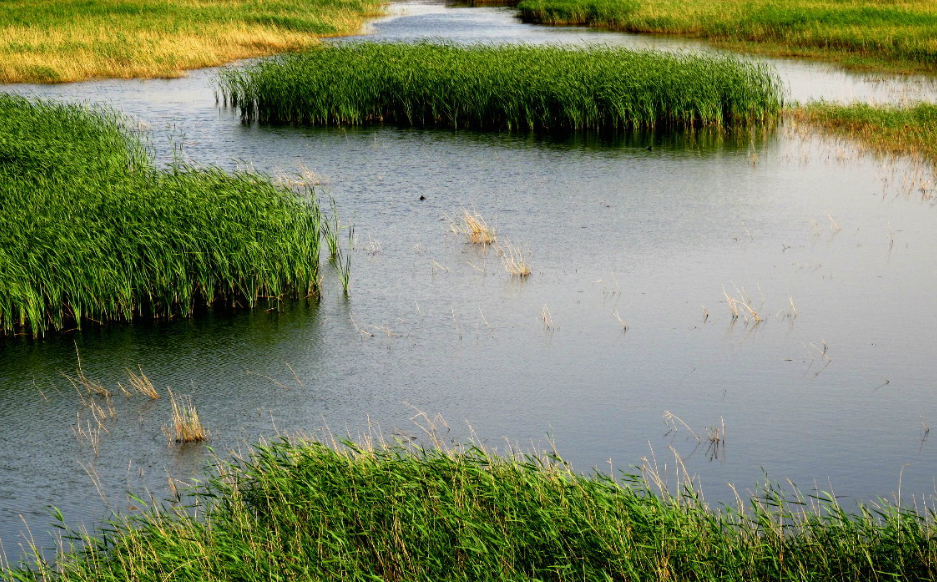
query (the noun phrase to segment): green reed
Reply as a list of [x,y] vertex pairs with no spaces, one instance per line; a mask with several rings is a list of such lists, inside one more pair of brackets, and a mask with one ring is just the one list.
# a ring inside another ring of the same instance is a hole
[[217,168],[196,168],[180,165],[164,170],[154,169],[141,142],[125,129],[125,121],[111,111],[0,95],[0,204],[6,221],[0,232],[0,331],[41,335],[50,330],[78,327],[88,321],[129,320],[138,316],[158,317],[187,316],[201,306],[212,304],[251,307],[260,299],[304,295],[317,291],[322,214],[311,190],[297,193],[275,186],[268,177],[252,173],[228,174]]
[[449,44],[351,43],[320,48],[223,71],[217,81],[224,101],[239,108],[245,120],[321,125],[358,125],[378,123],[459,128],[529,130],[627,129],[657,127],[689,128],[767,122],[776,119],[783,105],[780,80],[767,67],[729,57],[637,51],[616,48],[507,45],[462,46]]
[[9,580],[115,581],[136,580],[212,581],[309,580],[519,580],[729,581],[933,580],[937,573],[937,530],[933,518],[886,502],[860,508],[849,514],[831,497],[817,501],[765,486],[742,507],[710,509],[689,483],[676,494],[654,488],[655,476],[624,475],[618,481],[601,474],[586,476],[573,472],[558,456],[498,455],[479,447],[423,449],[398,445],[331,444],[282,441],[256,449],[250,458],[223,465],[189,501],[191,506],[155,507],[133,518],[116,518],[95,534],[73,533],[53,564],[36,556],[12,569],[0,570],[0,577]]

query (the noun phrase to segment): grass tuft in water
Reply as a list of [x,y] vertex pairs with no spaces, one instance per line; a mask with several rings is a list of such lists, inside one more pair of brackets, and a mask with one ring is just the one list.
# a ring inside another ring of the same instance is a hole
[[172,443],[181,444],[206,441],[209,437],[209,433],[202,424],[198,413],[189,395],[176,396],[171,389],[167,388],[172,408],[170,424],[163,427],[163,432]]
[[74,533],[72,548],[49,562],[37,556],[32,563],[0,571],[0,578],[23,581],[228,580],[445,580],[812,581],[849,580],[933,580],[937,574],[937,528],[932,517],[886,502],[861,507],[853,514],[843,509],[830,494],[810,498],[767,485],[739,507],[710,508],[688,482],[673,494],[660,486],[660,475],[587,476],[576,473],[557,455],[497,455],[479,446],[426,449],[395,445],[281,441],[257,448],[249,458],[223,465],[191,499],[192,505],[155,508],[135,517],[117,518],[96,534]]
[[459,128],[522,130],[559,130],[716,127],[774,121],[782,110],[781,81],[767,67],[729,57],[637,51],[618,48],[505,45],[460,46],[451,44],[351,43],[320,48],[221,72],[218,82],[221,96],[229,104],[239,108],[245,120],[321,125],[358,125],[378,123]]
[[153,167],[141,142],[125,129],[126,120],[107,110],[0,95],[0,204],[7,219],[0,233],[0,332],[40,335],[93,322],[127,321],[139,316],[159,318],[189,316],[204,305],[251,307],[259,301],[309,295],[318,292],[320,240],[324,233],[322,217],[311,186],[297,193],[275,185],[267,176],[244,172],[229,174],[217,168],[197,168],[179,165],[161,171]]

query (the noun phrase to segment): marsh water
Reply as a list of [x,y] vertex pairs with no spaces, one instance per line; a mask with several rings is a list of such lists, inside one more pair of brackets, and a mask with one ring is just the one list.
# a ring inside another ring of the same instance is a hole
[[[169,480],[191,483],[216,459],[278,434],[355,434],[370,430],[407,437],[421,433],[411,419],[419,411],[446,419],[451,439],[475,436],[492,447],[555,448],[579,470],[625,470],[648,462],[670,476],[678,464],[697,477],[710,503],[728,502],[766,478],[836,493],[848,503],[894,497],[928,503],[937,490],[937,442],[928,442],[929,426],[937,426],[934,341],[937,229],[930,173],[902,160],[883,160],[794,127],[720,134],[648,133],[620,136],[555,136],[393,128],[320,129],[248,125],[215,101],[211,69],[176,80],[105,81],[57,86],[6,86],[2,90],[55,99],[108,104],[132,117],[146,133],[156,158],[291,175],[311,170],[321,181],[322,198],[332,197],[344,225],[354,225],[351,288],[347,298],[327,264],[322,299],[249,312],[210,312],[189,320],[105,326],[36,341],[10,337],[0,344],[0,540],[8,557],[15,560],[31,536],[41,546],[51,546],[49,506],[59,507],[69,526],[92,525],[112,512],[133,513],[142,505],[127,493],[161,499],[170,494]],[[458,42],[600,43],[679,50],[712,50],[692,41],[523,25],[508,10],[408,3],[369,25],[368,39],[442,38]],[[857,76],[819,64],[771,61],[787,83],[790,99],[897,101],[931,98],[936,86],[924,79]],[[121,396],[128,369],[143,371],[161,389],[190,394],[212,436],[209,445],[172,446],[161,431],[171,415],[169,401]],[[497,227],[498,237],[522,248],[534,272],[526,281],[510,277],[494,249],[469,244],[448,225],[465,207]],[[76,375],[79,354],[82,373],[116,392],[101,431],[86,401],[64,375]],[[746,299],[762,321],[744,310],[734,320],[727,297]]]

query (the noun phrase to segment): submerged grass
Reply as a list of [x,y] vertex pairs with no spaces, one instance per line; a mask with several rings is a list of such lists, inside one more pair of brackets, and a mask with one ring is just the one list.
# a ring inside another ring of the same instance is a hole
[[349,43],[263,61],[245,68],[223,70],[218,81],[224,101],[239,108],[245,120],[322,125],[358,125],[374,123],[461,128],[523,130],[562,130],[666,127],[687,128],[768,122],[776,119],[783,105],[780,80],[767,67],[727,57],[635,51],[617,48],[504,45],[461,46],[448,44]]
[[659,475],[586,476],[573,472],[558,456],[498,455],[479,447],[423,449],[396,445],[341,444],[286,440],[260,447],[247,459],[223,465],[194,495],[193,507],[159,507],[135,517],[117,518],[96,534],[75,533],[70,548],[51,563],[40,559],[0,571],[0,579],[25,581],[226,580],[519,580],[735,581],[932,580],[937,576],[937,531],[932,514],[924,515],[885,501],[847,512],[830,496],[812,500],[768,485],[740,506],[709,509],[689,483],[674,494],[659,488]]
[[792,109],[791,116],[797,121],[815,127],[827,133],[852,140],[880,154],[906,156],[937,165],[937,105],[925,103],[907,106],[879,106],[859,103],[847,105],[819,102]]
[[780,56],[799,56],[820,58],[859,68],[888,70],[937,72],[937,4],[927,0],[878,1],[874,0],[676,0],[520,0],[518,10],[523,19],[544,24],[597,26],[631,32],[691,35],[718,42],[731,48]]
[[43,82],[65,82],[104,77],[156,77],[179,76],[183,70],[217,65],[243,58],[303,49],[316,44],[319,37],[356,33],[365,17],[379,12],[380,2],[373,0],[4,0],[0,2],[0,83]]
[[327,229],[311,188],[299,193],[276,187],[268,177],[251,173],[228,174],[219,169],[178,166],[162,171],[153,168],[141,143],[128,133],[115,113],[0,94],[0,205],[6,222],[0,232],[0,333],[26,333],[34,336],[91,322],[126,321],[138,316],[158,317],[187,316],[203,305],[252,306],[261,299],[308,295],[317,291],[319,282],[319,244]]

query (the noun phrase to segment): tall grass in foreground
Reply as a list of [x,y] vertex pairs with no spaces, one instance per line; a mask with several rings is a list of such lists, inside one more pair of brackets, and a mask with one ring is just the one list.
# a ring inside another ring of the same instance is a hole
[[80,581],[171,580],[175,581],[346,580],[464,580],[781,581],[932,580],[937,576],[937,530],[933,518],[887,502],[863,507],[849,514],[831,498],[815,501],[766,487],[740,507],[709,509],[689,484],[673,495],[639,475],[623,475],[621,482],[599,474],[590,477],[576,474],[557,456],[499,456],[477,447],[452,450],[345,443],[341,445],[283,441],[258,448],[250,458],[225,465],[195,493],[194,508],[160,507],[136,517],[117,519],[95,534],[75,534],[73,548],[49,563],[42,560],[1,571],[6,580]]
[[518,4],[519,15],[526,21],[548,24],[596,26],[632,32],[692,35],[727,44],[728,47],[786,57],[795,56],[817,57],[863,68],[935,72],[937,63],[937,4],[928,0],[908,0],[883,2],[876,0],[685,0],[521,0]]
[[5,223],[0,231],[0,333],[24,332],[35,336],[93,321],[129,320],[138,316],[158,317],[187,316],[204,304],[251,307],[260,299],[307,295],[318,290],[320,237],[330,234],[311,190],[297,193],[276,187],[266,176],[250,173],[228,174],[219,169],[179,166],[164,170],[153,169],[141,143],[127,132],[116,115],[108,111],[0,95],[0,205]]
[[501,45],[463,46],[444,44],[353,43],[320,48],[221,72],[218,83],[224,101],[239,108],[245,120],[319,125],[357,125],[375,123],[461,128],[574,130],[661,127],[686,128],[767,122],[777,118],[782,106],[781,85],[776,75],[764,66],[731,58],[686,54],[679,55],[617,48]]
[[37,82],[64,82],[104,77],[152,77],[180,76],[184,70],[217,65],[243,58],[303,49],[319,43],[319,37],[356,33],[365,17],[379,13],[380,3],[374,0],[97,0],[2,0],[0,4],[0,83]]
[[859,103],[848,105],[819,102],[792,109],[791,114],[796,121],[818,128],[827,133],[853,140],[879,154],[908,156],[937,166],[937,105],[925,103],[908,106],[878,106]]

